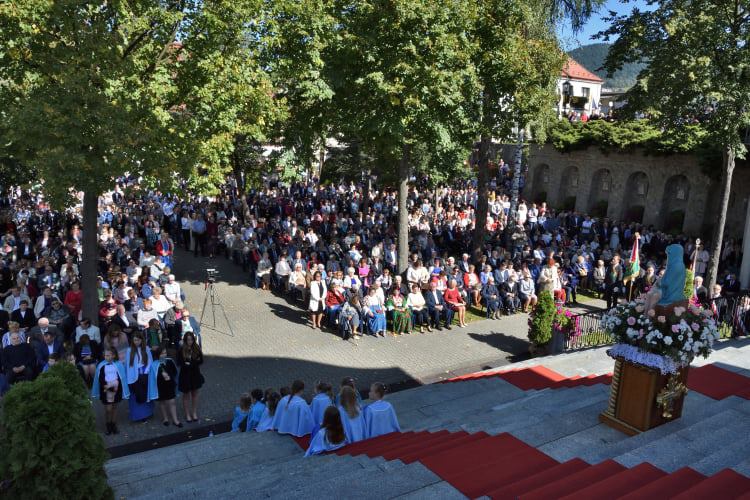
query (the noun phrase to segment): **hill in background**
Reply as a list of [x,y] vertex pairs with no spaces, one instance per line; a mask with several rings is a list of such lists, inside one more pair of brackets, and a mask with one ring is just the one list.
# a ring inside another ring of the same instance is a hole
[[606,71],[601,68],[606,58],[610,45],[606,43],[596,43],[587,45],[568,51],[568,54],[586,68],[605,80],[603,87],[609,89],[627,89],[631,87],[635,84],[638,74],[645,65],[642,63],[629,63],[624,65],[622,69],[614,74],[612,78],[607,78]]

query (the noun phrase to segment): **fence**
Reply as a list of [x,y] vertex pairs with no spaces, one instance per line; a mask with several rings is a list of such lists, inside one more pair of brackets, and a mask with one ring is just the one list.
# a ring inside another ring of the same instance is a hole
[[[733,297],[720,297],[712,300],[707,306],[713,311],[722,338],[727,338],[739,336],[747,336],[750,332],[750,295],[741,295]],[[602,317],[605,311],[601,310],[575,315],[575,332],[567,337],[565,343],[565,350],[571,350],[582,349],[590,347],[608,345],[614,343],[614,337],[605,330],[602,324]]]

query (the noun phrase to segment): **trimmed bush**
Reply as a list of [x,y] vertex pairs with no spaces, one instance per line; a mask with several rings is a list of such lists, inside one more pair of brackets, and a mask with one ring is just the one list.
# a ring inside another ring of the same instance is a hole
[[547,291],[542,291],[538,297],[538,303],[530,315],[529,322],[528,338],[534,345],[539,346],[546,344],[551,340],[553,324],[556,313],[556,306],[551,292]]
[[10,480],[8,498],[80,498],[103,499],[113,498],[113,494],[107,482],[104,466],[107,457],[102,439],[95,429],[95,419],[85,386],[75,367],[68,363],[60,363],[32,382],[23,382],[14,386],[5,396],[0,424],[0,480]]

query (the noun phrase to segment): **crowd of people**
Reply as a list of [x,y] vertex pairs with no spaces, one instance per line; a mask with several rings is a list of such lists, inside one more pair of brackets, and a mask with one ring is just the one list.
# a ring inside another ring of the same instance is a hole
[[232,423],[232,432],[263,432],[272,431],[297,437],[311,436],[310,443],[305,456],[316,455],[343,447],[348,444],[394,432],[400,432],[400,426],[393,406],[385,400],[386,388],[383,383],[373,383],[370,387],[368,397],[371,403],[364,405],[353,378],[347,376],[342,380],[338,393],[334,394],[332,385],[326,382],[318,382],[315,387],[315,394],[309,404],[304,398],[305,384],[300,380],[295,380],[290,387],[281,387],[279,391],[255,389],[242,395],[238,404],[235,408]]
[[[0,247],[0,330],[2,334],[2,351],[0,355],[0,396],[17,382],[33,379],[56,364],[64,362],[75,364],[93,397],[100,399],[106,409],[106,434],[117,433],[116,416],[118,403],[126,398],[131,421],[146,421],[152,416],[155,402],[160,402],[164,425],[184,426],[177,415],[175,400],[177,389],[181,394],[186,422],[198,421],[198,394],[204,380],[199,367],[203,361],[200,327],[184,304],[185,297],[172,271],[174,244],[169,232],[161,230],[164,204],[149,196],[131,199],[126,203],[119,187],[100,201],[96,290],[82,290],[81,282],[82,231],[77,211],[57,212],[49,209],[40,197],[19,191],[4,200],[2,224],[5,230]],[[95,318],[84,316],[83,293],[97,294],[99,303]],[[159,223],[152,208],[160,206]]]
[[[533,309],[541,292],[551,292],[560,304],[576,302],[579,288],[604,296],[608,306],[649,289],[665,263],[664,249],[671,243],[682,244],[686,263],[695,265],[697,297],[705,303],[740,295],[740,286],[735,273],[741,261],[741,242],[728,238],[720,256],[721,284],[709,291],[701,284],[711,255],[688,236],[666,234],[651,226],[607,220],[520,199],[512,221],[510,203],[513,170],[501,160],[490,177],[485,239],[478,255],[471,252],[479,191],[475,180],[455,181],[450,186],[430,187],[428,179],[413,179],[407,199],[409,230],[408,270],[399,273],[397,194],[392,188],[366,188],[353,182],[323,184],[314,180],[283,185],[272,179],[242,197],[230,180],[222,194],[211,199],[183,192],[179,196],[140,189],[135,179],[123,179],[99,201],[96,289],[82,291],[80,276],[82,244],[80,206],[63,212],[51,210],[40,196],[16,190],[0,202],[4,233],[0,239],[0,329],[3,349],[0,358],[0,394],[17,381],[32,379],[57,362],[73,362],[114,419],[117,402],[127,398],[131,420],[150,419],[155,401],[160,401],[165,425],[182,425],[174,408],[174,391],[181,392],[185,421],[198,421],[198,392],[203,382],[200,326],[184,305],[185,297],[172,271],[176,246],[207,257],[226,256],[244,269],[250,286],[287,295],[309,313],[312,329],[329,328],[344,337],[399,335],[466,326],[468,308],[481,309],[490,319]],[[627,259],[637,236],[642,266],[636,279],[626,283]],[[83,316],[83,294],[97,294],[100,304],[95,318]],[[750,322],[750,301],[743,301],[742,331]],[[110,417],[107,432],[118,432]]]

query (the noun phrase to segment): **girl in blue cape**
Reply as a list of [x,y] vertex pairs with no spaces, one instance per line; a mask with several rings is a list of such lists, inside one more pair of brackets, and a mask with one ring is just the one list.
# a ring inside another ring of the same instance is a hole
[[354,390],[358,404],[362,407],[362,400],[360,395],[356,388],[355,381],[354,377],[347,376],[342,379],[340,386],[339,394],[336,395],[335,400],[335,405],[338,406],[340,405],[340,401],[341,391],[346,386],[350,387]]
[[325,411],[321,429],[315,434],[311,441],[308,449],[305,454],[305,457],[320,454],[338,449],[346,445],[347,441],[341,420],[341,416],[338,409],[334,406],[328,406]]
[[387,402],[383,399],[386,391],[384,383],[373,383],[370,389],[369,398],[374,401],[366,407],[364,411],[365,428],[367,439],[394,432],[400,432],[400,428],[396,414],[391,404]]
[[264,395],[263,391],[259,389],[254,389],[250,394],[252,406],[247,420],[246,431],[249,432],[255,430],[261,421],[266,409],[266,406],[263,401]]
[[278,392],[272,392],[265,397],[265,408],[255,430],[258,432],[262,432],[274,430],[273,424],[275,416],[281,397]]
[[304,391],[304,382],[296,379],[291,386],[291,394],[282,398],[277,408],[273,424],[278,433],[283,434],[290,434],[296,437],[301,437],[310,434],[314,425],[310,408],[305,400],[301,397]]
[[341,417],[342,424],[349,444],[366,439],[364,416],[356,392],[351,386],[343,386],[338,398],[340,403],[338,407]]
[[153,402],[149,401],[148,396],[148,375],[153,361],[151,352],[146,346],[143,336],[140,332],[135,332],[131,340],[130,346],[126,352],[125,367],[128,384],[131,396],[129,399],[129,415],[131,421],[145,421],[153,415]]
[[319,382],[316,387],[316,394],[311,403],[310,406],[314,425],[312,431],[313,437],[321,427],[326,408],[334,405],[333,387],[329,383],[323,382]]
[[97,365],[93,379],[93,384],[91,392],[91,397],[100,400],[104,406],[105,410],[106,434],[119,433],[116,425],[117,407],[118,403],[123,399],[128,399],[130,395],[127,383],[127,377],[125,368],[117,359],[117,350],[111,347],[106,349],[104,356],[104,360]]
[[246,393],[243,393],[240,398],[239,404],[235,407],[233,419],[231,426],[231,432],[240,432],[242,424],[246,425],[246,421],[250,413],[250,409],[252,402],[250,394]]
[[178,420],[176,407],[177,381],[177,367],[174,361],[167,356],[166,343],[163,343],[153,352],[157,359],[153,361],[149,370],[148,391],[148,398],[149,402],[158,401],[163,420],[163,426],[169,426],[169,417],[171,417],[172,422],[177,428],[182,428],[183,424]]

